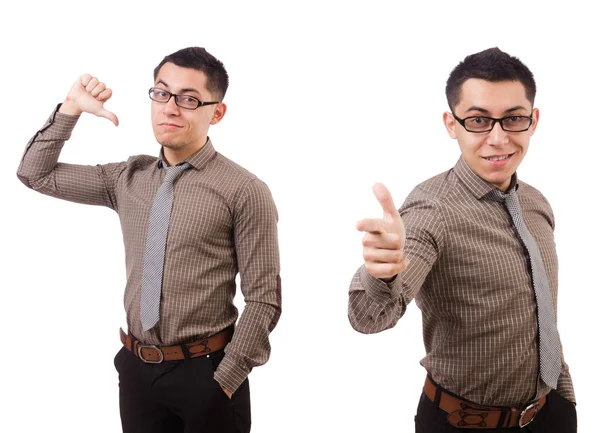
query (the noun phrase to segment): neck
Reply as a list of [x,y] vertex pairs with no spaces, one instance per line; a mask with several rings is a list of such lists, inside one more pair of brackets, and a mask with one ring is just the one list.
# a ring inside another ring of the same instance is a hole
[[165,160],[169,166],[173,166],[185,161],[186,160],[205,146],[208,140],[208,137],[203,141],[201,141],[202,145],[189,148],[189,147],[178,149],[174,149],[164,146],[162,148],[163,152],[163,156]]
[[509,180],[501,184],[498,184],[494,185],[495,187],[501,191],[506,193],[508,191],[511,184],[511,181]]

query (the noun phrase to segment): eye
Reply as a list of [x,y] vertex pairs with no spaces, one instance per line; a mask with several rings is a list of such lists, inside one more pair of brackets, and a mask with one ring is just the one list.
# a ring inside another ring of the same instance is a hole
[[526,116],[510,116],[504,119],[505,125],[516,126],[520,126],[528,124],[530,119]]
[[466,121],[471,127],[476,128],[486,127],[490,125],[491,121],[489,118],[482,116],[476,116],[468,118],[467,117]]

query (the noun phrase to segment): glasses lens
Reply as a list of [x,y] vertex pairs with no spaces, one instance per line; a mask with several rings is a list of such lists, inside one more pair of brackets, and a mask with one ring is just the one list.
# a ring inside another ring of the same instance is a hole
[[167,92],[161,89],[155,88],[151,88],[149,94],[151,99],[160,102],[165,102],[169,100],[171,96],[170,93]]
[[490,130],[493,121],[494,120],[486,117],[470,117],[465,119],[465,127],[468,131],[477,132],[482,132]]
[[200,101],[194,97],[186,95],[178,95],[176,98],[176,102],[180,107],[188,109],[196,109],[199,105]]
[[502,119],[502,126],[504,130],[509,131],[515,131],[515,132],[527,130],[531,124],[531,118],[524,116],[510,116]]

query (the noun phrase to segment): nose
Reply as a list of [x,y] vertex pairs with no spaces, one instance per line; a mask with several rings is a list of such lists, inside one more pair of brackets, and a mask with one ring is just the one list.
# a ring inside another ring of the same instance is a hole
[[500,122],[496,122],[493,128],[489,133],[489,137],[488,141],[490,145],[503,145],[508,143],[508,134],[501,128]]
[[172,115],[170,116],[178,115],[180,112],[180,107],[176,105],[174,96],[172,96],[167,103],[164,104],[164,107],[163,112],[167,115]]

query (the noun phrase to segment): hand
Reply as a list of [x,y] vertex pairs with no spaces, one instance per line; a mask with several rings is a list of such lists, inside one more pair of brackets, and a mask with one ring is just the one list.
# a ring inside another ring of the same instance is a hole
[[374,277],[389,281],[398,274],[405,271],[409,263],[408,259],[404,258],[405,230],[403,222],[388,190],[383,184],[378,183],[373,186],[373,191],[383,210],[383,219],[364,219],[358,222],[356,227],[359,231],[366,232],[362,240],[363,248],[363,255],[367,272]]
[[231,399],[233,393],[231,392],[226,388],[220,384],[219,384],[222,389],[229,399]]
[[104,108],[104,104],[112,95],[112,90],[108,88],[96,78],[88,74],[84,74],[77,79],[70,90],[65,100],[61,106],[59,112],[72,115],[80,115],[85,112],[93,114],[97,116],[106,118],[117,126],[119,122],[117,116]]

